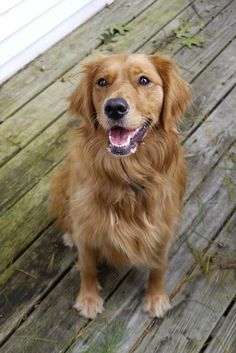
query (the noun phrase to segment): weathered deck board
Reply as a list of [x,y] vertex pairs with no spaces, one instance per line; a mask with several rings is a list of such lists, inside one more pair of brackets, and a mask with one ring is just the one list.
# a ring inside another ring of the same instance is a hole
[[236,107],[233,97],[236,93],[236,86],[221,104],[217,108],[191,136],[186,142],[185,147],[188,158],[187,157],[188,165],[188,169],[194,168],[195,172],[193,178],[188,178],[187,189],[187,194],[191,194],[196,187],[201,181],[204,175],[206,175],[225,151],[235,141],[236,133],[236,128],[234,110]]
[[[173,310],[161,324],[156,323],[150,330],[140,346],[135,351],[140,353],[143,352],[149,353],[157,351],[161,353],[183,353],[187,352],[196,353],[200,352],[210,334],[234,297],[236,293],[236,284],[234,270],[218,272],[217,278],[212,279],[207,278],[198,267],[191,275],[180,297],[176,296],[176,306]],[[235,227],[231,225],[236,222],[236,215],[233,217],[222,231],[217,241],[222,242],[232,252],[236,251]],[[213,254],[219,251],[216,244],[207,254]]]
[[236,304],[234,304],[228,315],[225,319],[222,326],[214,336],[212,340],[207,348],[204,352],[207,353],[234,353],[236,349],[236,319],[235,321],[236,315]]
[[0,270],[1,272],[29,245],[43,230],[47,228],[52,220],[51,216],[48,211],[48,194],[49,192],[48,187],[53,173],[50,172],[33,188],[11,208],[1,216],[0,222],[1,232],[1,239],[3,252],[1,253]]
[[[55,163],[63,157],[63,149],[66,139],[64,132],[64,126],[66,126],[66,120],[64,115],[51,126],[47,129],[37,138],[18,154],[1,169],[0,174],[0,192],[2,196],[2,201],[0,201],[0,210],[8,208],[13,204],[27,191],[35,184],[37,180],[51,168],[50,160]],[[204,73],[196,81],[193,86],[193,93],[195,109],[191,113],[185,121],[184,128],[185,133],[189,134],[213,108],[216,104],[231,88],[235,84],[236,80],[235,70],[236,70],[234,51],[236,44],[234,40],[216,59]],[[211,88],[212,74],[217,80],[217,85]],[[194,54],[189,50],[189,60],[191,61]],[[179,44],[177,40],[176,45],[178,49]]]
[[175,30],[184,24],[187,24],[188,29],[192,36],[196,34],[201,30],[219,14],[223,10],[233,1],[226,0],[216,3],[211,1],[207,1],[195,0],[193,5],[188,7],[173,20],[169,23],[159,32],[154,36],[137,51],[143,53],[148,53],[152,54],[158,51],[170,55],[182,48],[183,37],[176,41],[176,37],[173,32]]
[[132,30],[125,35],[125,41],[118,40],[117,42],[107,44],[99,48],[101,52],[109,53],[114,52],[118,53],[123,52],[130,53],[138,50],[140,46],[140,43],[144,43],[150,39],[158,31],[167,23],[174,18],[186,8],[192,1],[188,1],[182,0],[174,1],[170,4],[164,0],[159,0],[156,4],[156,6],[149,7],[145,13],[145,16],[140,16],[135,19],[130,26],[132,26]]
[[[195,54],[194,60],[190,63],[188,60],[187,50],[180,50],[176,58],[178,63],[178,61],[181,56],[181,67],[185,72],[185,76],[188,81],[194,71],[200,72],[204,68],[227,46],[235,36],[236,17],[234,16],[236,8],[236,4],[234,0],[225,10],[204,28],[199,34],[204,41],[204,50],[200,47],[196,47],[192,48]],[[216,46],[219,53],[216,53],[215,48]],[[219,43],[215,38],[220,38]]]
[[[22,149],[26,145],[43,130],[57,119],[59,115],[65,111],[66,105],[64,98],[73,88],[73,84],[77,83],[78,77],[79,66],[77,66],[67,73],[65,80],[58,80],[41,94],[15,114],[10,119],[0,126],[0,134],[6,138],[10,138],[14,143],[19,145]],[[234,36],[235,31],[234,27],[236,21],[231,11],[235,10],[235,3],[232,3],[229,7],[228,13],[225,9],[219,17],[217,22],[211,21],[215,24],[210,28],[206,27],[207,32],[211,33],[211,38],[208,38],[207,47],[209,46],[208,50],[206,54],[209,60],[218,54],[217,49],[217,44],[219,40],[219,50],[222,50],[222,43],[226,46]],[[145,11],[144,15],[137,18],[137,26],[139,25],[139,31],[142,31],[142,26],[146,23],[147,32],[150,24],[145,16]],[[125,48],[127,38],[126,37],[120,37],[115,46],[123,46],[123,52]],[[152,9],[154,13],[159,14],[161,3],[159,1],[154,9],[154,5],[148,9],[149,13]],[[134,51],[143,44],[136,39],[129,49]],[[198,64],[197,70],[203,70],[206,63],[205,59]],[[218,25],[225,22],[227,16],[227,29],[224,31],[221,30],[222,26]],[[2,164],[12,157],[10,153],[0,162]],[[13,131],[12,126],[19,132],[17,134],[12,132]],[[155,29],[156,33],[161,28],[161,24]],[[149,29],[153,31],[153,25]],[[224,37],[227,31],[227,39]],[[168,14],[173,16],[172,11]],[[143,17],[146,22],[142,22]],[[184,58],[187,63],[188,59]],[[219,33],[216,35],[217,29]],[[182,5],[180,5],[179,12]],[[135,19],[132,23],[136,21]],[[101,46],[101,51],[103,46]]]
[[[70,345],[71,340],[81,327],[87,324],[88,320],[79,316],[77,312],[71,307],[76,297],[79,287],[79,275],[77,270],[72,269],[43,302],[43,305],[40,304],[36,312],[40,314],[40,319],[36,322],[34,319],[34,315],[30,315],[28,319],[22,324],[21,328],[14,333],[11,338],[0,348],[0,352],[3,353],[16,352],[19,346],[20,347],[24,348],[27,353],[33,350],[35,352],[56,352],[63,347]],[[103,288],[103,296],[105,300],[114,290],[122,279],[125,274],[124,270],[117,271],[104,269],[100,274],[101,278],[101,284]],[[51,311],[52,307],[58,308],[60,311]],[[24,330],[25,324],[26,324],[28,329]]]
[[66,152],[65,144],[68,139],[68,129],[67,125],[69,120],[67,114],[65,114],[47,129],[32,142],[5,165],[0,169],[0,192],[1,196],[0,205],[0,211],[8,209],[36,184],[40,179],[44,175],[52,169],[58,162],[62,160]]
[[0,306],[1,310],[0,323],[0,345],[8,336],[20,323],[35,306],[50,289],[71,266],[76,257],[75,252],[66,252],[64,245],[62,243],[62,235],[55,226],[47,229],[39,239],[35,241],[30,250],[17,260],[0,278]]
[[117,24],[126,24],[141,13],[155,1],[153,0],[119,0],[104,9],[60,42],[47,51],[24,69],[7,81],[2,87],[0,91],[1,120],[3,121],[50,85],[87,55],[96,47],[101,44],[100,35],[108,28]]
[[[193,82],[191,86],[192,88],[193,103],[191,109],[186,116],[181,130],[184,134],[184,140],[186,140],[201,123],[205,118],[228,93],[236,83],[236,56],[235,58],[236,43],[235,38],[216,58]],[[214,80],[214,85],[211,84]]]
[[[6,157],[6,155],[10,155],[12,156],[19,151],[19,147],[15,145],[8,140],[1,136],[0,137],[0,161],[6,161],[4,160],[8,159]],[[1,162],[0,162],[0,166],[1,166]]]

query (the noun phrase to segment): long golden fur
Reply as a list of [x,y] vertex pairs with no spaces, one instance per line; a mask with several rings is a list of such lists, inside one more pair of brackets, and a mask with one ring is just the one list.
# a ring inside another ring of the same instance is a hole
[[[116,266],[131,265],[151,269],[144,302],[144,308],[153,317],[162,317],[169,307],[169,299],[165,288],[164,277],[167,266],[167,253],[174,236],[174,231],[180,219],[185,185],[185,165],[176,125],[181,119],[184,110],[190,101],[188,86],[181,77],[175,63],[167,57],[160,55],[147,56],[135,55],[100,56],[86,61],[83,66],[83,71],[80,83],[70,97],[70,112],[81,117],[81,125],[75,132],[63,170],[58,173],[52,185],[52,208],[61,226],[67,234],[67,243],[70,239],[78,249],[81,280],[81,287],[75,306],[84,316],[92,318],[102,311],[103,302],[100,296],[95,263],[101,258]],[[142,140],[134,143],[135,147],[125,152],[123,147],[113,148],[127,155],[115,156],[109,148],[109,135],[113,139],[125,139],[123,134],[138,130],[141,126],[145,126],[147,130]],[[104,110],[108,101],[120,98],[128,102],[129,112],[118,123],[108,117]]]

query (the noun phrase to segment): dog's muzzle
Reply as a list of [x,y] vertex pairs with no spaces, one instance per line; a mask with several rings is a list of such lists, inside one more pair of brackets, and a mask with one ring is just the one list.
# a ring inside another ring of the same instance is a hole
[[125,117],[129,110],[129,106],[126,100],[122,98],[115,98],[113,99],[109,99],[106,103],[104,109],[105,114],[108,118],[116,121],[121,119]]

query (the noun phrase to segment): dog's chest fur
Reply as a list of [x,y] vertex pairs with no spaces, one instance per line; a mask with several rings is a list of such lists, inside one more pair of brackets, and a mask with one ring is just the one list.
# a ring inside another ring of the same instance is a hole
[[75,194],[74,200],[79,206],[79,212],[76,206],[73,211],[74,215],[73,219],[76,219],[76,228],[79,229],[79,241],[93,245],[101,256],[114,265],[129,264],[138,266],[153,265],[158,263],[159,256],[162,249],[162,244],[169,241],[169,235],[176,220],[176,216],[172,213],[172,219],[165,219],[165,215],[163,211],[163,200],[167,199],[165,207],[169,204],[170,212],[172,207],[169,197],[160,189],[160,197],[153,199],[158,194],[153,192],[144,187],[139,189],[129,186],[112,188],[105,187],[101,189],[99,194],[95,194],[92,185],[85,184],[79,188]]

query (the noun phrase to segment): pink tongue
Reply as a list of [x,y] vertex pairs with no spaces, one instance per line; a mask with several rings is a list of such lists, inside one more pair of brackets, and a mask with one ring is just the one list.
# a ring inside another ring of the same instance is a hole
[[132,138],[135,134],[135,129],[130,130],[120,127],[117,126],[117,127],[112,128],[109,133],[110,142],[115,145],[123,145],[128,143],[129,141],[129,137]]

